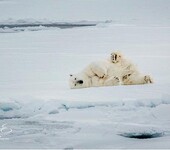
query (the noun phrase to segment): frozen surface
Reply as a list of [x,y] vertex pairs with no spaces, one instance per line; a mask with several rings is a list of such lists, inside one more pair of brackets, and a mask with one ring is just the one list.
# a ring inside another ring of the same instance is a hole
[[[111,5],[112,0],[101,1],[98,3],[94,0],[89,4],[89,0],[83,1],[80,6],[80,1],[76,0],[69,0],[66,6],[63,1],[57,1],[49,0],[47,5],[47,1],[41,0],[37,0],[31,12],[29,7],[25,7],[24,13],[19,13],[23,8],[23,6],[32,6],[33,0],[28,1],[16,0],[0,0],[0,11],[5,15],[0,15],[0,23],[19,23],[19,18],[22,23],[40,21],[47,23],[54,21],[60,21],[67,22],[70,18],[72,22],[85,20],[98,22],[97,26],[65,29],[38,27],[42,30],[33,32],[29,27],[20,32],[9,29],[9,33],[2,33],[3,29],[0,30],[0,133],[0,148],[104,148],[117,148],[142,149],[151,148],[170,148],[170,85],[170,32],[168,6],[169,1],[147,1],[145,0],[138,2],[132,0],[128,4],[135,2],[135,6],[144,6],[147,2],[147,6],[145,10],[141,9],[135,13],[135,7],[128,13],[125,10],[129,8],[123,2],[122,10],[116,15],[110,14],[111,8],[107,10],[104,15],[96,13],[93,15],[88,14],[97,3],[99,8],[105,4]],[[90,62],[94,60],[104,59],[108,57],[112,51],[117,49],[120,50],[137,64],[141,71],[147,74],[151,74],[155,80],[155,84],[149,85],[121,86],[79,89],[75,90],[69,90],[68,83],[69,74],[78,72]],[[71,15],[62,10],[62,6],[69,7],[76,7],[73,12],[77,15],[68,16]],[[121,18],[119,13],[130,14],[126,18],[115,22],[105,21],[110,19],[114,20],[113,16]],[[51,9],[61,13],[61,18],[58,18],[58,14],[51,11],[40,11],[46,7],[50,7]],[[86,5],[90,7],[88,12],[84,15],[82,7]],[[122,4],[117,0],[113,8]],[[33,15],[32,14],[40,4],[37,14]],[[19,8],[18,12],[12,13],[12,9]],[[55,2],[61,5],[60,9],[54,9],[59,6],[54,4]],[[137,19],[132,21],[133,15],[136,15]],[[156,20],[152,15],[158,15]],[[76,11],[81,10],[79,16]],[[155,7],[150,7],[152,3]],[[11,12],[7,14],[7,10]],[[154,11],[157,8],[156,14]]]

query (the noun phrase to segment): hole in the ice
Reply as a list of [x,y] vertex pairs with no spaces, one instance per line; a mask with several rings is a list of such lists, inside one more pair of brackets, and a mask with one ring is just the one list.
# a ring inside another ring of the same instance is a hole
[[160,132],[156,133],[122,133],[118,135],[128,138],[142,139],[146,139],[155,138],[162,137],[163,135],[163,133],[162,132],[158,133]]

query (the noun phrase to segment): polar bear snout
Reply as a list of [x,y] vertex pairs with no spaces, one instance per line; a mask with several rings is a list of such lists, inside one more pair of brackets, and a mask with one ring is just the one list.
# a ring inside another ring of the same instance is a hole
[[83,80],[78,80],[77,83],[79,84],[83,84]]

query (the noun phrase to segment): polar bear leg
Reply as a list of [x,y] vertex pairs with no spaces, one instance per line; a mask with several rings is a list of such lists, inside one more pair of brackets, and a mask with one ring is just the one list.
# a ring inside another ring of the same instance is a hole
[[109,78],[104,82],[104,86],[113,86],[120,85],[120,81],[118,77],[113,77],[115,76]]
[[148,75],[142,76],[144,75],[138,74],[128,74],[122,77],[122,83],[125,85],[129,85],[142,84],[146,84],[153,83],[153,79]]
[[97,76],[101,78],[103,78],[107,76],[107,70],[106,66],[105,66],[102,64],[95,63],[91,63],[90,67],[92,72]]
[[104,79],[102,78],[97,77],[99,76],[95,76],[91,78],[92,84],[92,86],[96,87],[103,86]]

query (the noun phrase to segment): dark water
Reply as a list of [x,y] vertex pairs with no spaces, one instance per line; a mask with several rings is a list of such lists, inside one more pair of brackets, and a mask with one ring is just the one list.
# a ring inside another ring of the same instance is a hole
[[127,138],[145,139],[156,138],[161,137],[165,134],[160,132],[156,132],[154,133],[143,133],[139,134],[135,133],[127,133],[121,134],[119,135]]
[[30,24],[32,23],[28,24],[30,23],[26,24],[0,24],[0,28],[6,28],[4,27],[10,28],[14,28],[21,27],[19,28],[33,27],[37,27],[41,26],[48,27],[55,27],[63,29],[67,28],[82,27],[92,26],[96,26],[96,24],[79,24],[65,23],[45,23],[47,24],[42,23]]

